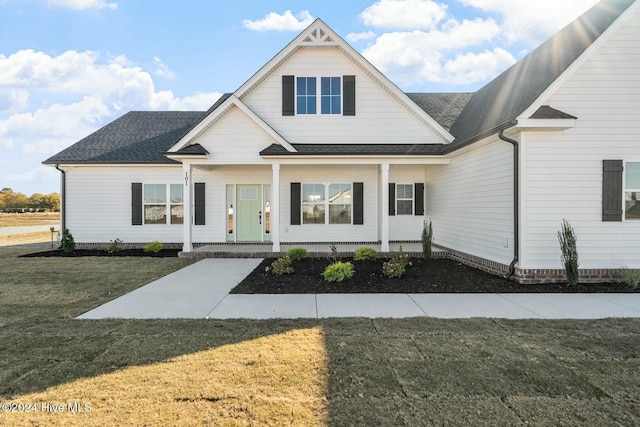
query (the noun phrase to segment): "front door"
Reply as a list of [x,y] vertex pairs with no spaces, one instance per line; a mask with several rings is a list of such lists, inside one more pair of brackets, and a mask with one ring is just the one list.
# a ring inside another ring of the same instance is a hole
[[249,242],[262,240],[262,214],[261,189],[261,185],[237,185],[237,217],[236,221],[237,231],[237,241]]

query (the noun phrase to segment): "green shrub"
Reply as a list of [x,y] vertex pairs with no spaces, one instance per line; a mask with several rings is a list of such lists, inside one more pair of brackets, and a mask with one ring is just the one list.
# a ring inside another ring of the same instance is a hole
[[393,278],[399,278],[403,276],[406,272],[406,267],[412,265],[412,264],[408,256],[403,251],[401,246],[398,252],[393,252],[389,261],[383,263],[383,273],[386,277]]
[[579,268],[578,256],[575,232],[567,220],[563,219],[561,231],[558,231],[558,236],[561,252],[561,260],[565,270],[567,279],[570,285],[572,286],[577,284],[579,280],[579,273],[578,266]]
[[354,255],[354,261],[376,261],[379,257],[377,252],[375,249],[368,247],[360,247],[355,250]]
[[65,228],[63,231],[61,240],[62,248],[65,253],[72,253],[75,249],[75,242],[73,237],[69,230]]
[[290,249],[289,249],[286,254],[287,257],[292,261],[298,261],[303,259],[307,257],[308,253],[306,249],[301,247],[295,247]]
[[430,219],[429,222],[424,221],[421,237],[423,251],[423,255],[425,259],[431,259],[432,249],[433,236],[432,223]]
[[615,275],[621,285],[623,285],[632,289],[638,289],[640,286],[640,273],[633,270],[627,268],[623,268],[616,271]]
[[158,241],[153,241],[155,242],[151,242],[144,247],[144,252],[147,253],[151,253],[155,254],[160,252],[164,247],[163,243],[162,243]]
[[341,282],[347,279],[352,278],[355,272],[353,265],[349,262],[335,262],[326,267],[323,273],[324,279],[329,282]]
[[287,256],[276,259],[271,265],[271,273],[278,276],[285,274],[290,274],[294,272],[291,261],[291,259]]
[[112,254],[120,252],[123,248],[122,249],[123,240],[117,238],[114,240],[112,240],[110,245],[106,250],[106,252]]

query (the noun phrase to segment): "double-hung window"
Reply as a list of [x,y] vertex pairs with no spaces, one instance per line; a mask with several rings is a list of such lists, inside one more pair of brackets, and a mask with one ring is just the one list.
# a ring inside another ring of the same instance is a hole
[[624,207],[625,219],[631,219],[633,220],[640,219],[640,162],[627,162],[624,169],[625,176]]
[[297,77],[297,110],[297,114],[316,114],[317,106],[317,100],[316,77]]
[[329,210],[329,224],[351,224],[352,220],[352,183],[344,183],[342,184],[329,184],[329,192],[328,196]]
[[302,185],[302,224],[352,224],[352,183],[334,183],[328,184],[310,183]]
[[413,215],[414,184],[397,184],[396,189],[396,215]]
[[341,77],[321,77],[321,114],[341,114]]
[[302,189],[302,208],[303,224],[325,224],[325,184],[303,184]]
[[183,197],[183,188],[182,184],[144,184],[143,188],[144,190],[143,200],[144,210],[144,224],[182,224],[184,216]]

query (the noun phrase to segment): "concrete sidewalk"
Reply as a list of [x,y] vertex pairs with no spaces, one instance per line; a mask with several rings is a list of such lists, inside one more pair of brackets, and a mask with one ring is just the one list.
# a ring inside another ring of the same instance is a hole
[[378,317],[397,318],[425,316],[441,318],[466,318],[477,317],[523,319],[527,318],[548,319],[592,319],[614,317],[640,317],[640,294],[479,294],[345,294],[229,295],[229,291],[256,267],[263,260],[259,259],[208,258],[198,262],[144,286],[81,315],[79,319],[126,318],[144,319],[155,318],[204,318],[225,319],[240,318],[257,319],[280,318]]

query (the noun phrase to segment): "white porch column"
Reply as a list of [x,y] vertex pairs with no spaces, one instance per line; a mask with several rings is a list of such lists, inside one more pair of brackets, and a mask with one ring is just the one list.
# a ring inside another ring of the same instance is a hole
[[184,182],[183,197],[184,220],[183,223],[183,252],[193,252],[192,237],[192,224],[193,220],[192,216],[192,191],[193,187],[192,180],[192,164],[183,164],[183,178]]
[[273,252],[280,252],[280,216],[279,212],[280,202],[280,164],[276,164],[272,164],[272,179],[271,192],[270,221],[272,248]]
[[381,175],[381,213],[380,230],[381,252],[389,252],[390,249],[389,244],[389,194],[388,190],[389,180],[389,163],[384,163],[380,165]]

